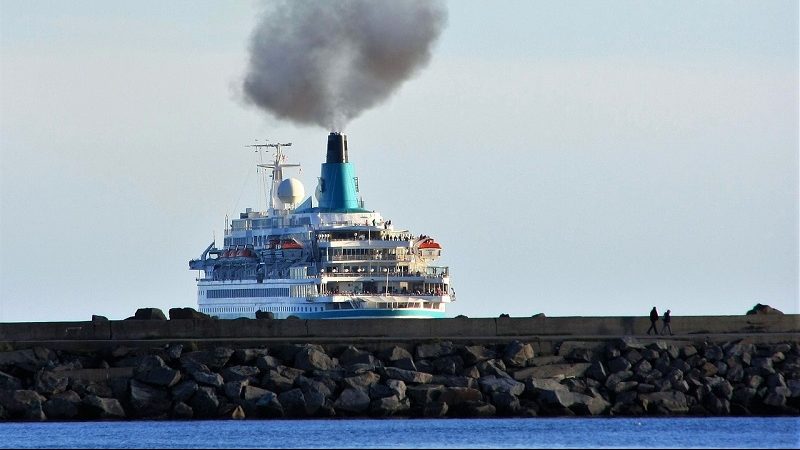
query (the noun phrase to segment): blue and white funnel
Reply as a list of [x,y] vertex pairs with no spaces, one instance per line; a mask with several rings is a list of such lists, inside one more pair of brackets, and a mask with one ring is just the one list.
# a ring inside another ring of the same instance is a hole
[[348,212],[363,211],[357,197],[358,188],[353,166],[348,161],[348,152],[346,135],[336,132],[331,132],[328,137],[326,162],[322,164],[319,186],[319,207],[321,211],[338,212]]

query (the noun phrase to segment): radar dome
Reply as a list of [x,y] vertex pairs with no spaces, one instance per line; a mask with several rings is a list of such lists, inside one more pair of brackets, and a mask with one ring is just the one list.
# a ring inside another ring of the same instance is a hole
[[300,202],[305,195],[304,185],[296,178],[289,178],[282,181],[278,186],[278,198],[284,203],[288,205],[294,205]]

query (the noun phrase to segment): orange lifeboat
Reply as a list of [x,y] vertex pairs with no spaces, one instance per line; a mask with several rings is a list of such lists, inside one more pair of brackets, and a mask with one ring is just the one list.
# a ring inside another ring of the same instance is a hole
[[231,253],[232,252],[229,248],[229,250],[225,250],[222,255],[222,257],[227,258],[232,256]]
[[433,240],[434,239],[427,239],[419,245],[420,250],[421,249],[441,249],[441,245]]
[[281,242],[281,248],[285,250],[299,249],[303,248],[302,244],[293,239],[286,239]]

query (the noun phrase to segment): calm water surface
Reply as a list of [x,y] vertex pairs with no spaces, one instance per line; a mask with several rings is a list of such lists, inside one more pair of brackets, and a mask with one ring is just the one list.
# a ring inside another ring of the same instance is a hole
[[421,419],[192,421],[72,422],[21,423],[0,423],[0,448],[372,448],[684,448],[800,448],[800,417],[762,418],[538,418],[516,419]]

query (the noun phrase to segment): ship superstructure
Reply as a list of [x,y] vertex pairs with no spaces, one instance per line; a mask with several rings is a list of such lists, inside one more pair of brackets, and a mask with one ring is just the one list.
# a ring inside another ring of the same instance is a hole
[[346,135],[332,131],[328,137],[326,160],[322,167],[315,195],[306,199],[302,183],[297,178],[283,178],[284,168],[299,166],[287,163],[283,148],[291,144],[269,144],[275,151],[275,159],[269,164],[258,164],[262,168],[271,170],[270,194],[266,211],[254,211],[248,208],[231,221],[225,231],[223,248],[217,248],[213,241],[198,258],[189,262],[190,269],[198,270],[198,307],[201,312],[221,318],[256,317],[256,311],[271,312],[275,318],[378,318],[383,317],[444,318],[446,305],[455,300],[448,267],[432,265],[441,255],[442,245],[431,237],[398,228],[378,212],[367,210],[359,197],[358,180],[349,158]]

